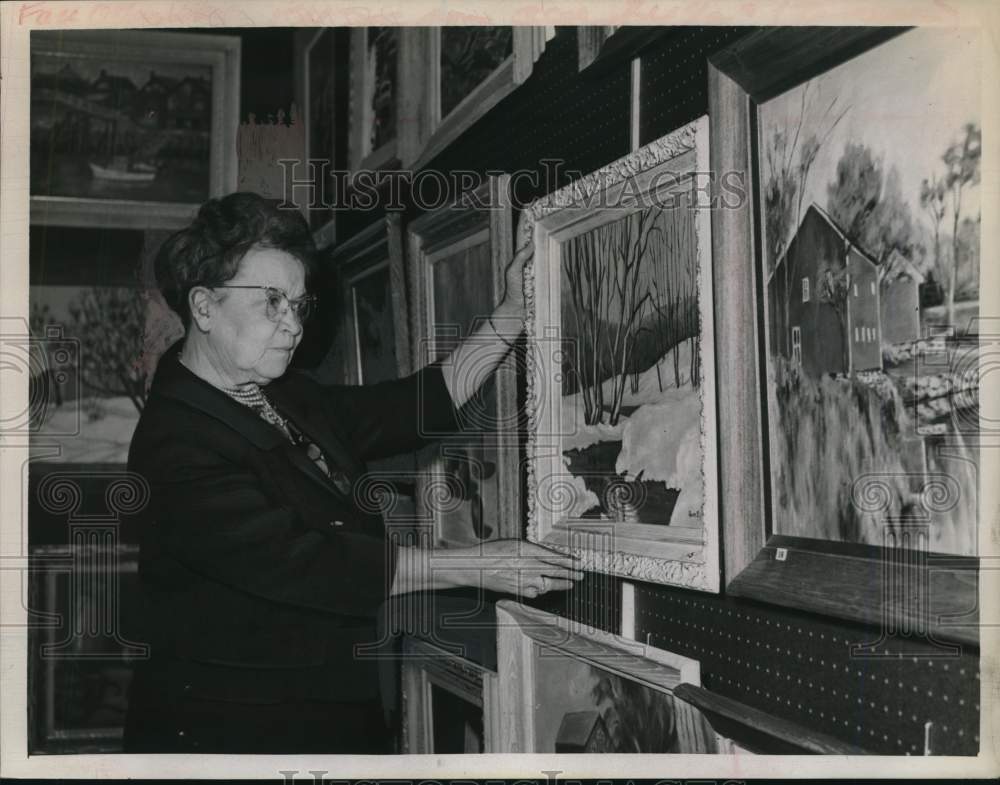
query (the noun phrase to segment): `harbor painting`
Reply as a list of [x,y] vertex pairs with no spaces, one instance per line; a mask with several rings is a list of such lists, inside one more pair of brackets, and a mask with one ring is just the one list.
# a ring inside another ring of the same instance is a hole
[[30,154],[32,195],[184,203],[199,203],[209,198],[212,119],[212,68],[208,65],[126,61],[49,51],[33,52],[31,60],[31,105]]

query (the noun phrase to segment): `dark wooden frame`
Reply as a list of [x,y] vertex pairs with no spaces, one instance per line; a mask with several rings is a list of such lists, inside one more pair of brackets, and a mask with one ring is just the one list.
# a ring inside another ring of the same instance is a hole
[[[417,367],[431,362],[436,339],[434,314],[433,267],[435,261],[467,242],[479,243],[482,236],[489,243],[492,266],[493,306],[499,305],[503,292],[506,267],[513,255],[513,220],[510,193],[510,175],[490,175],[482,186],[463,196],[456,205],[425,214],[408,225],[406,250],[409,276],[411,358]],[[491,512],[496,515],[496,535],[490,538],[520,538],[522,514],[520,472],[519,433],[506,430],[496,432],[492,441],[497,451],[497,506]],[[496,395],[495,423],[507,424],[517,420],[516,355],[510,351],[495,373]],[[436,462],[417,482],[421,486],[440,468]],[[424,509],[425,519],[435,521],[434,532],[436,539],[439,535],[434,509]],[[426,501],[427,492],[418,492],[417,498]]]
[[[914,549],[855,545],[771,534],[765,492],[768,468],[765,462],[764,419],[763,310],[758,300],[761,238],[757,192],[757,106],[780,93],[904,32],[907,28],[805,27],[760,29],[714,55],[709,62],[710,167],[713,174],[713,239],[719,394],[720,467],[720,509],[724,534],[726,587],[728,593],[880,626],[882,637],[857,647],[858,656],[878,655],[892,632],[915,634],[938,646],[943,656],[956,651],[946,640],[978,645],[978,559],[929,553]],[[745,197],[737,203],[719,187],[723,178],[743,183]],[[894,585],[917,589],[896,602],[886,602]]]
[[365,384],[357,359],[359,350],[351,284],[387,265],[389,270],[397,369],[400,376],[411,374],[411,361],[409,347],[409,322],[399,213],[389,213],[384,218],[377,220],[337,248],[332,258],[338,272],[342,298],[341,308],[342,325],[339,337],[343,342],[345,367],[343,377],[347,384]]

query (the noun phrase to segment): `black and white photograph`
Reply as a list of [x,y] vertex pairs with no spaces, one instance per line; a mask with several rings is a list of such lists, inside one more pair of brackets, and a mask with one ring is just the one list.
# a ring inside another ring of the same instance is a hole
[[1000,152],[1000,11],[984,0],[790,4],[775,0],[582,3],[396,0],[385,4],[22,0],[1,4],[0,351],[0,771],[11,778],[265,778],[294,783],[357,777],[407,782],[519,776],[525,780],[831,778],[997,777],[1000,469],[1000,196],[995,182]]

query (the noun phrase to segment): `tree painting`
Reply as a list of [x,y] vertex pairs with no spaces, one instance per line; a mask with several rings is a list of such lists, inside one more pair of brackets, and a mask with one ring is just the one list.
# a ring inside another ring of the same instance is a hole
[[611,737],[614,753],[681,753],[673,704],[671,697],[637,682],[608,673],[603,673],[591,691]]
[[946,170],[943,182],[952,216],[952,260],[948,273],[946,295],[946,316],[947,324],[955,324],[954,308],[957,270],[960,256],[959,222],[962,215],[963,195],[967,189],[980,183],[981,140],[981,129],[975,123],[967,123],[963,129],[961,139],[948,147],[942,157]]
[[612,520],[693,526],[700,518],[703,495],[700,436],[702,403],[700,393],[702,370],[698,277],[700,272],[693,209],[658,205],[639,209],[567,240],[562,246],[562,387],[564,416],[573,418],[573,435],[563,440],[563,456],[577,490],[577,505],[570,517],[598,517]]
[[[923,513],[925,485],[944,473],[957,483],[955,504],[934,516],[928,539],[932,551],[975,556],[978,507],[977,450],[965,437],[965,423],[978,421],[978,377],[960,369],[977,367],[978,340],[964,332],[978,312],[981,150],[978,48],[960,31],[939,29],[910,30],[762,104],[758,116],[767,344],[767,397],[772,531],[780,534],[883,546],[902,515]],[[853,495],[856,484],[874,476],[885,478],[886,504],[878,513],[864,510]]]

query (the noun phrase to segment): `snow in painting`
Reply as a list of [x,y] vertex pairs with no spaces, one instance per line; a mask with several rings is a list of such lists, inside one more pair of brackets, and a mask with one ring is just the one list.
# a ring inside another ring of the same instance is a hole
[[780,534],[873,545],[896,545],[900,520],[927,522],[925,548],[951,554],[976,555],[978,453],[968,443],[978,427],[978,334],[980,251],[980,60],[977,30],[912,29],[761,105],[759,116],[764,297],[766,318],[768,443],[772,530]]
[[40,461],[125,464],[132,435],[143,409],[156,364],[163,351],[184,334],[179,320],[157,294],[126,287],[40,286],[30,287],[30,329],[33,337],[29,394],[31,405],[31,456]]
[[681,207],[653,206],[616,219],[564,242],[561,255],[562,399],[562,460],[574,489],[569,517],[688,527],[702,530],[705,492],[702,434],[703,402],[701,391],[702,361],[700,346],[699,273],[694,211]]

